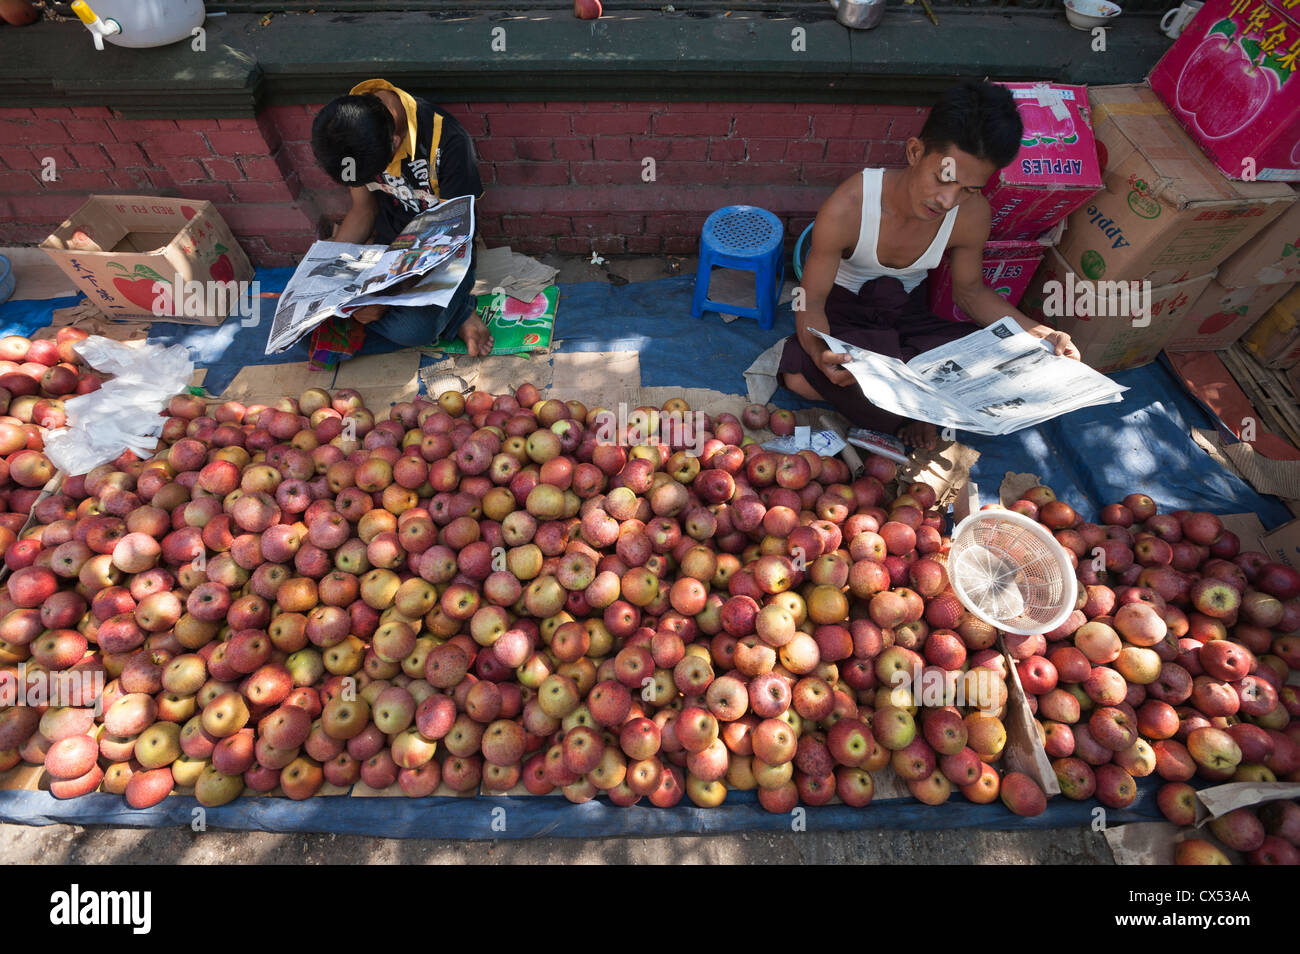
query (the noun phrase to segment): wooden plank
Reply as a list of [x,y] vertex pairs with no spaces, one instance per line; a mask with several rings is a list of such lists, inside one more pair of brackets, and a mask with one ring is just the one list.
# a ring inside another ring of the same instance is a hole
[[1284,373],[1263,367],[1255,357],[1237,343],[1230,349],[1219,353],[1225,365],[1244,392],[1267,427],[1290,441],[1294,445],[1300,448],[1300,411],[1297,407],[1297,396]]

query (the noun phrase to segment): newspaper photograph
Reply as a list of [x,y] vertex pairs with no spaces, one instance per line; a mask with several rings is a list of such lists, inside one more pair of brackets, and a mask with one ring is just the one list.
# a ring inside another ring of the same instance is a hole
[[311,246],[283,291],[270,329],[265,354],[283,352],[330,317],[345,314],[367,305],[446,305],[468,272],[474,228],[474,201],[472,195],[451,199],[415,217],[390,246],[384,246],[318,241]]
[[894,413],[935,424],[988,435],[1007,434],[1082,408],[1121,401],[1125,388],[1081,362],[1053,354],[1052,345],[1025,332],[1013,319],[1006,317],[991,325],[907,361],[869,352],[819,332],[835,352],[851,355],[846,366],[870,402]]

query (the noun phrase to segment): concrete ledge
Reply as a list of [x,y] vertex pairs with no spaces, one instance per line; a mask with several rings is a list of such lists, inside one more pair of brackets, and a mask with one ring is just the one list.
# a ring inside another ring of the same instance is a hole
[[369,14],[279,14],[264,26],[254,14],[208,18],[205,52],[194,52],[188,42],[146,51],[112,47],[97,53],[81,24],[47,22],[0,34],[0,101],[9,107],[110,106],[126,118],[251,116],[267,104],[319,103],[354,81],[378,74],[442,100],[532,101],[549,100],[850,102],[925,105],[957,76],[1104,84],[1140,81],[1168,46],[1151,17],[1129,16],[1107,32],[1107,51],[1092,52],[1090,35],[1070,28],[1062,14],[1009,14],[993,10],[943,10],[938,28],[911,8],[890,10],[880,28],[863,33],[845,30],[829,14],[700,16],[628,11],[585,22],[555,11],[441,18],[432,12]]

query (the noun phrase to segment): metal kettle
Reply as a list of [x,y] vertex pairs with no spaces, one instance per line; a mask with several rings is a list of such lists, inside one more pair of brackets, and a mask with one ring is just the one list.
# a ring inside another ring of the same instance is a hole
[[879,24],[885,13],[885,0],[828,0],[836,13],[836,21],[851,29],[872,29]]

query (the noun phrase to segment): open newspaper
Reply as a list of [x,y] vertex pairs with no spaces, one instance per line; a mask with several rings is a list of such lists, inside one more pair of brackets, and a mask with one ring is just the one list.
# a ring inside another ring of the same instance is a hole
[[1024,331],[1013,319],[1005,317],[994,324],[913,358],[908,362],[862,349],[818,332],[835,353],[847,353],[851,360],[844,365],[872,404],[902,416],[980,434],[997,435],[1007,434],[1082,408],[1121,401],[1125,388],[1081,362],[1055,355],[1051,344]]
[[284,351],[331,316],[345,315],[366,305],[447,305],[468,273],[474,230],[474,200],[471,195],[450,199],[416,216],[389,247],[322,241],[312,244],[281,295],[267,340],[266,355]]

